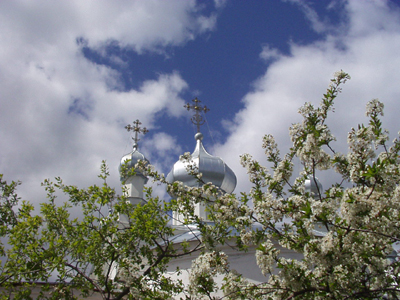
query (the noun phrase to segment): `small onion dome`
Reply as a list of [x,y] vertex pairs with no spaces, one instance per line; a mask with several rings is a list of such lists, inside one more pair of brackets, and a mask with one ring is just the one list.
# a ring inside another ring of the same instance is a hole
[[205,183],[211,182],[214,185],[220,188],[227,193],[231,193],[235,189],[237,181],[236,177],[233,171],[225,164],[221,158],[210,155],[204,148],[202,142],[203,136],[201,133],[197,133],[195,137],[197,144],[195,149],[191,156],[193,162],[189,162],[177,161],[171,171],[167,176],[166,180],[170,183],[178,181],[189,187],[196,187],[201,185],[198,180],[194,175],[187,172],[187,166],[191,163],[195,165],[198,169],[198,172],[202,174],[201,181]]
[[318,195],[323,193],[323,189],[322,185],[318,179],[318,178],[315,177],[315,181],[313,177],[308,177],[310,178],[306,179],[304,184],[305,186],[305,191],[309,193],[312,193],[314,197],[320,196]]
[[[136,164],[140,161],[146,161],[148,164],[149,162],[143,154],[137,150],[137,144],[135,144],[134,143],[132,152],[129,153],[125,155],[121,158],[121,162],[119,167],[120,175],[120,180],[123,181],[127,178],[122,177],[121,171],[122,165],[126,164],[127,169],[134,169]],[[137,176],[141,176],[145,178],[146,178],[145,184],[146,183],[147,183],[148,178],[139,171],[140,170],[135,169],[136,174],[134,175]],[[129,161],[129,162],[126,161],[130,160]]]

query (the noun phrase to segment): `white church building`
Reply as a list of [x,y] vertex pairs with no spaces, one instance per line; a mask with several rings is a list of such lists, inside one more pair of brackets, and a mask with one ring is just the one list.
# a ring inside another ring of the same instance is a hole
[[[204,122],[199,112],[205,112],[209,109],[206,106],[202,107],[196,97],[193,105],[187,104],[185,107],[189,110],[194,110],[196,114],[192,117],[192,121],[197,127],[197,132],[195,135],[195,145],[193,153],[191,155],[192,161],[198,172],[202,174],[202,182],[209,182],[218,187],[224,192],[228,193],[232,193],[236,187],[237,181],[235,174],[229,166],[220,158],[212,155],[207,152],[203,145],[203,135],[200,131],[200,126]],[[261,272],[256,262],[255,251],[255,246],[249,248],[248,252],[238,251],[226,243],[218,248],[229,256],[229,262],[230,268],[235,270],[242,274],[247,280],[260,283],[268,280]],[[176,212],[173,212],[171,223],[175,230],[176,235],[171,239],[177,243],[186,241],[195,245],[201,237],[200,233],[197,229],[196,224],[188,225],[182,225],[183,216]],[[189,275],[192,262],[201,253],[199,251],[191,255],[185,255],[171,261],[168,270],[168,276],[182,280],[185,284],[189,284]],[[189,187],[198,187],[200,184],[198,179],[188,172],[187,162],[178,160],[174,165],[166,178],[168,182],[172,183],[177,181]],[[125,181],[125,185],[129,201],[133,204],[143,203],[143,189],[148,179],[138,171],[133,177],[129,178]],[[129,159],[129,166],[133,168],[139,160],[147,160],[143,154],[139,152],[137,144],[137,134],[142,130],[137,127],[132,129],[136,134],[135,144],[132,152],[124,156],[121,160],[122,165]],[[282,255],[288,258],[301,259],[302,255],[293,251],[285,249],[276,244],[280,250]],[[205,220],[207,219],[207,211],[204,204],[198,203],[195,207],[195,214]],[[317,188],[314,181],[308,180],[306,183],[306,189],[316,194]],[[222,285],[222,276],[217,278],[217,284]],[[178,266],[181,271],[179,276],[175,273]],[[222,296],[222,292],[213,296]],[[317,186],[321,190],[323,186]],[[125,222],[122,218],[120,222]]]

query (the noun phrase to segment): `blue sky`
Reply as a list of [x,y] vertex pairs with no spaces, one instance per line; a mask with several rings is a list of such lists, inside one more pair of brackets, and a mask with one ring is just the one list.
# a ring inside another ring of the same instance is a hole
[[[159,53],[148,51],[140,54],[130,49],[122,48],[115,44],[109,45],[106,49],[107,55],[103,55],[91,47],[83,47],[82,51],[87,59],[95,63],[114,68],[121,73],[121,79],[125,90],[138,88],[142,82],[151,79],[156,80],[159,73],[169,73],[177,71],[188,84],[189,88],[180,95],[189,101],[196,96],[212,109],[207,116],[208,122],[219,132],[218,138],[222,143],[226,138],[226,132],[219,124],[222,119],[232,119],[237,111],[244,107],[240,101],[248,92],[255,80],[265,73],[268,66],[268,62],[259,57],[264,45],[269,45],[283,53],[289,54],[289,41],[305,44],[323,37],[310,28],[309,22],[296,5],[289,2],[273,1],[229,1],[220,9],[215,9],[214,1],[200,1],[199,6],[202,12],[207,16],[213,13],[217,13],[217,19],[215,27],[212,31],[201,34],[197,38],[177,47],[167,47]],[[177,135],[178,131],[190,121],[177,122],[168,118],[159,118],[156,123],[169,133],[177,136],[182,145],[186,146],[184,141],[191,138],[193,131]],[[115,54],[128,64],[123,68],[109,58]],[[311,4],[314,8],[326,12],[326,7],[320,5],[320,1]],[[333,9],[327,16],[332,17],[338,17]]]
[[[110,184],[118,186],[118,164],[121,157],[130,150],[132,142],[124,127],[138,118],[150,131],[140,142],[140,149],[161,172],[167,173],[181,153],[194,150],[194,128],[190,122],[191,115],[182,106],[196,97],[211,109],[206,115],[207,124],[202,127],[205,146],[210,153],[222,157],[238,175],[238,191],[249,190],[245,172],[239,165],[239,155],[248,152],[265,163],[261,143],[262,136],[270,132],[276,137],[283,151],[289,148],[288,127],[300,119],[296,110],[307,101],[318,105],[333,73],[342,69],[353,77],[344,87],[330,124],[338,139],[335,148],[346,153],[346,136],[350,128],[367,121],[364,115],[367,100],[378,98],[386,104],[385,125],[394,137],[400,128],[398,117],[400,93],[400,3],[396,1],[372,0],[303,1],[299,0],[242,1],[236,0],[197,1],[193,0],[79,1],[14,1],[0,2],[0,93],[1,97],[0,124],[0,171],[9,180],[21,180],[20,194],[23,198],[38,202],[43,201],[44,191],[39,185],[44,179],[60,176],[68,183],[84,186],[99,182],[96,176],[103,158],[108,162],[111,174]],[[331,175],[318,174],[326,187],[330,184]]]

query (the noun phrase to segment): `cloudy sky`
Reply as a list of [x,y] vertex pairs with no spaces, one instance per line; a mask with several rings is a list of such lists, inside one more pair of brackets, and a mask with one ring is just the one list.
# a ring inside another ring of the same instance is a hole
[[237,191],[248,191],[245,172],[239,165],[239,155],[247,152],[265,162],[261,145],[262,136],[269,132],[276,137],[283,150],[289,147],[288,129],[291,124],[300,120],[297,109],[306,102],[318,104],[334,72],[342,69],[352,76],[337,101],[336,110],[329,124],[338,138],[336,148],[346,152],[345,140],[349,129],[366,120],[364,110],[367,100],[378,98],[386,104],[384,126],[392,131],[392,138],[399,132],[400,82],[400,3],[396,1],[373,0],[325,1],[316,0],[256,1],[223,0],[207,1],[183,0],[48,1],[41,0],[31,1],[0,1],[0,171],[7,180],[21,180],[20,196],[37,203],[44,200],[44,192],[40,184],[45,178],[62,177],[66,183],[84,187],[100,181],[97,177],[101,161],[106,159],[111,171],[110,184],[119,186],[118,166],[120,158],[132,149],[131,134],[125,131],[124,126],[138,119],[151,131],[140,140],[140,150],[162,172],[167,173],[181,153],[194,150],[195,142],[193,136],[196,129],[183,105],[197,96],[211,110],[205,115],[207,122],[202,128],[206,150],[221,157],[236,172],[239,182]]

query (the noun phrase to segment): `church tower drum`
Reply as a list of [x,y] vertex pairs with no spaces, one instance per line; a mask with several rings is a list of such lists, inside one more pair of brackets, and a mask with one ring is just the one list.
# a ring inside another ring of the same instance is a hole
[[[138,143],[139,139],[138,136],[140,133],[145,134],[149,131],[145,127],[141,128],[138,126],[142,124],[137,120],[132,124],[135,126],[127,125],[125,128],[129,131],[134,131],[135,133],[133,148],[131,152],[123,156],[121,160],[119,168],[120,172],[120,179],[123,184],[125,196],[127,197],[127,199],[131,204],[136,205],[140,203],[144,203],[143,194],[144,186],[147,182],[148,178],[137,169],[135,167],[138,162],[141,161],[149,162],[146,158],[142,153],[138,151]],[[126,217],[121,215],[120,218],[120,222],[123,223],[127,222]],[[130,176],[126,174],[133,170],[134,174]]]

